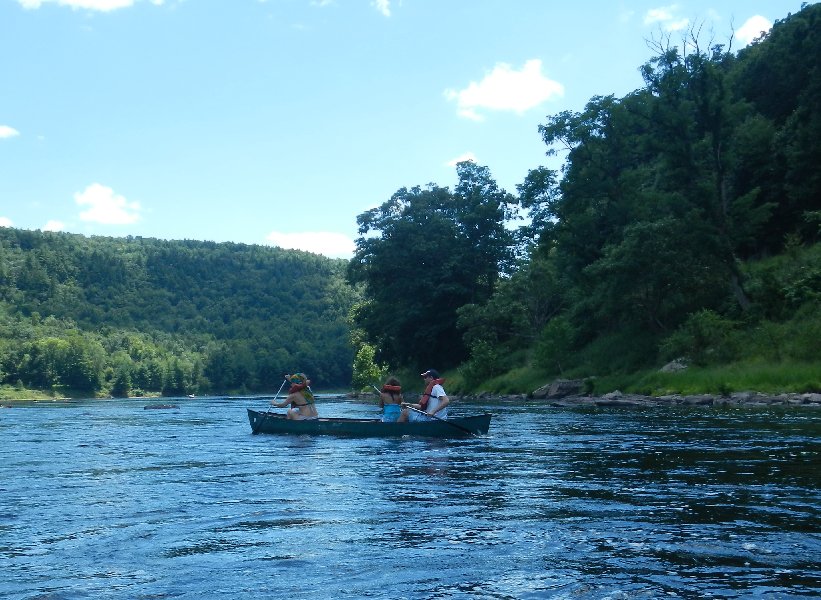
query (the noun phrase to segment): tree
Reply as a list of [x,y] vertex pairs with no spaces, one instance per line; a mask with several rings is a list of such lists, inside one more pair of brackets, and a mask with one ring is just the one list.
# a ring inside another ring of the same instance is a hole
[[559,188],[556,171],[541,166],[530,171],[522,184],[517,185],[520,205],[527,213],[530,224],[521,228],[520,235],[523,239],[522,246],[533,242],[548,241],[541,239],[548,234],[554,221],[557,217],[556,205],[560,198]]
[[557,278],[555,264],[547,247],[540,246],[532,249],[530,256],[511,277],[501,281],[487,302],[480,304],[468,304],[458,310],[458,325],[463,335],[464,342],[470,350],[470,370],[473,378],[492,376],[516,366],[516,361],[523,361],[523,352],[533,345],[543,327],[562,310],[565,304],[563,289]]
[[389,201],[358,216],[359,234],[356,253],[349,267],[349,280],[353,283],[363,283],[366,300],[355,313],[355,324],[366,332],[368,340],[378,351],[377,359],[395,365],[435,364],[442,368],[455,365],[466,357],[466,350],[457,331],[457,309],[469,303],[481,303],[489,298],[501,275],[510,268],[514,241],[513,235],[505,226],[513,199],[496,185],[487,169],[470,163],[460,163],[457,170],[460,180],[455,192],[434,185],[398,190]]
[[[394,364],[412,364],[442,360],[446,354],[454,351],[454,341],[459,345],[458,338],[453,338],[456,305],[464,304],[469,299],[469,291],[462,289],[460,280],[451,279],[460,253],[457,247],[459,238],[455,224],[444,215],[450,196],[448,189],[432,186],[425,190],[418,187],[410,189],[402,188],[386,203],[357,217],[361,237],[357,241],[357,249],[349,269],[349,278],[352,283],[364,283],[363,293],[366,299],[354,316],[356,325],[366,332],[369,341],[379,352],[378,360]],[[463,352],[457,349],[455,363],[460,359]]]
[[115,397],[128,397],[131,390],[131,378],[128,370],[123,368],[116,370],[112,381],[111,394]]
[[375,385],[383,380],[388,370],[386,366],[376,364],[376,349],[371,345],[367,343],[363,343],[357,351],[354,359],[352,385],[353,389],[357,391],[369,390]]

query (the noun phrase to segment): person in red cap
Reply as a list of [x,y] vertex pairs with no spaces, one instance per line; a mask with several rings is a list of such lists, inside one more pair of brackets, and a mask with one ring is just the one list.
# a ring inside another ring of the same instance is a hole
[[411,421],[409,422],[442,419],[447,419],[449,400],[442,385],[444,380],[435,369],[429,369],[421,374],[426,384],[426,388],[417,404],[403,404],[404,408],[399,418],[399,422]]

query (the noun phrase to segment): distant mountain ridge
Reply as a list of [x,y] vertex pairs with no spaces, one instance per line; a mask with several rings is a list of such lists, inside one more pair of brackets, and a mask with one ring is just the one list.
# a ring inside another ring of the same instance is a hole
[[[94,363],[100,378],[89,377],[82,387],[97,392],[108,390],[117,376],[130,383],[119,392],[132,392],[137,378],[139,391],[191,392],[264,391],[278,387],[283,373],[300,369],[324,385],[341,386],[350,383],[352,357],[346,320],[356,295],[344,281],[346,262],[299,251],[253,245],[184,240],[172,241],[138,237],[118,238],[0,228],[0,384],[46,387],[65,386],[69,373],[46,365],[48,351],[34,343],[46,339],[83,339],[87,355],[103,354]],[[162,378],[138,377],[148,355],[162,364]],[[174,359],[185,362],[183,382],[171,382]],[[146,352],[133,352],[133,345],[150,345]]]

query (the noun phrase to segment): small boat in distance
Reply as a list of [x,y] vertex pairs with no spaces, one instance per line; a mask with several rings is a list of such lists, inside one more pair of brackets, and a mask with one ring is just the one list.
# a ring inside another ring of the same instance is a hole
[[476,415],[435,420],[400,423],[384,423],[379,419],[323,418],[308,420],[289,420],[283,414],[247,409],[249,421],[253,433],[312,435],[331,435],[353,437],[393,437],[412,436],[446,438],[468,437],[488,434],[492,414],[487,413]]

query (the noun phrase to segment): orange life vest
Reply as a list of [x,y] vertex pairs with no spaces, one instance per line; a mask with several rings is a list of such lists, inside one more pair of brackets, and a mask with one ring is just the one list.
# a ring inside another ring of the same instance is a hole
[[426,410],[431,394],[433,387],[438,384],[441,385],[445,380],[444,378],[441,378],[432,380],[427,386],[425,391],[420,398],[419,402],[420,406],[423,410]]

